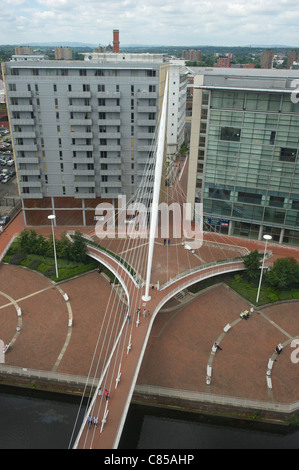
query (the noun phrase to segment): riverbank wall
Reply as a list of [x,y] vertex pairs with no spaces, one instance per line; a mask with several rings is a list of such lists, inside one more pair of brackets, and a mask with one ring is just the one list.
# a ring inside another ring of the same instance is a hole
[[[215,395],[195,393],[189,391],[168,389],[148,385],[144,386],[136,385],[132,399],[132,404],[166,409],[210,416],[216,418],[230,419],[260,423],[265,423],[275,426],[291,426],[299,427],[299,402],[294,404],[283,404],[253,401],[234,397],[223,397]],[[67,381],[60,378],[56,380],[51,380],[36,376],[26,377],[14,376],[10,374],[5,375],[2,370],[0,377],[0,391],[2,387],[22,388],[41,392],[65,395],[76,397],[91,397],[96,388],[97,382],[95,379],[79,378],[70,376]]]

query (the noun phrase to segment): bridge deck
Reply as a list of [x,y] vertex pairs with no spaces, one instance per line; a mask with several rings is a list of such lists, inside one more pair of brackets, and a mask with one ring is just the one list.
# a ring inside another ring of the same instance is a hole
[[[243,262],[233,262],[226,265],[209,267],[197,273],[193,273],[175,282],[163,291],[151,290],[151,299],[146,304],[146,309],[153,313],[149,316],[140,315],[140,324],[136,327],[137,313],[131,309],[129,313],[134,326],[131,340],[132,346],[123,359],[121,370],[121,379],[116,389],[109,390],[110,397],[107,403],[104,393],[101,397],[97,395],[95,401],[92,405],[91,415],[98,418],[99,421],[97,426],[92,425],[88,426],[87,420],[83,425],[76,448],[85,448],[108,449],[117,448],[122,429],[133,392],[144,353],[151,328],[155,317],[163,304],[177,292],[183,288],[199,280],[221,272],[235,271],[243,268]],[[120,270],[129,285],[128,289],[140,300],[140,307],[143,303],[141,298],[142,290],[137,288],[133,282],[127,275],[126,271],[103,253],[99,253],[96,249],[90,248],[89,253],[99,260],[105,261],[114,270],[118,269],[118,274],[121,275]],[[116,384],[116,380],[118,373],[118,366],[110,367],[101,385],[102,391],[106,388],[105,383],[111,383]],[[108,411],[108,417],[102,429],[102,420]],[[123,347],[126,350],[128,344]]]

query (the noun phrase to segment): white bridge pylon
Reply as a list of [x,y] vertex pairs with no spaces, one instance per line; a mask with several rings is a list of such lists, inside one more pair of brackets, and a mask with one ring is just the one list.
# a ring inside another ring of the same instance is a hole
[[168,82],[168,75],[167,73],[163,100],[161,116],[158,137],[158,141],[156,157],[156,163],[153,193],[153,197],[151,215],[149,240],[148,257],[145,290],[145,294],[141,297],[145,302],[149,301],[151,298],[149,294],[150,282],[153,257],[154,245],[158,216],[158,208],[160,193],[162,172],[164,155],[164,149],[166,128],[167,108]]

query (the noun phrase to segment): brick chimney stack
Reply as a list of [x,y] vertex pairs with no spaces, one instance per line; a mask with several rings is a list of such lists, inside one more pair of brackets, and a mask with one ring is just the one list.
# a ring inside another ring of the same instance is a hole
[[119,51],[119,30],[113,30],[113,53],[118,53]]

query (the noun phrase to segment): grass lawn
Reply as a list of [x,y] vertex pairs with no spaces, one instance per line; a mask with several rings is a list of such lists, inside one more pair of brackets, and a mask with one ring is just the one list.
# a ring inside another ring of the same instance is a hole
[[258,286],[254,286],[244,280],[242,275],[225,274],[225,275],[218,276],[199,282],[199,283],[189,287],[189,292],[196,293],[208,287],[220,282],[224,282],[230,287],[247,300],[253,304],[259,306],[280,301],[295,299],[299,299],[299,287],[287,290],[281,290],[272,288],[262,283],[258,305],[256,301]]

